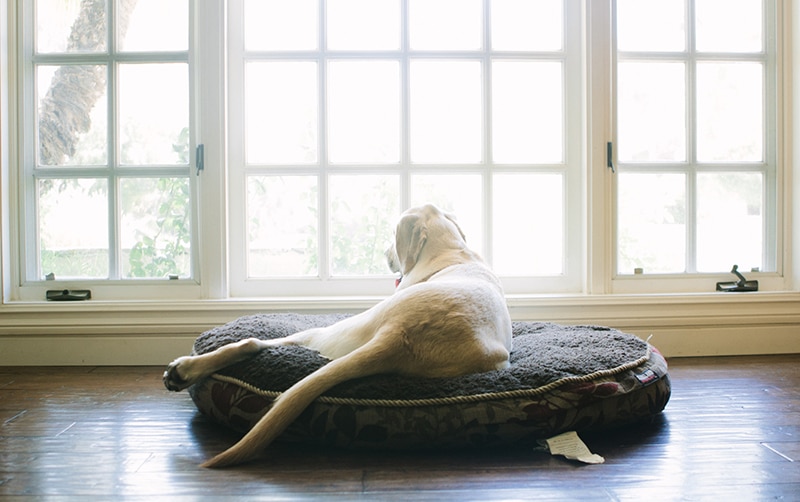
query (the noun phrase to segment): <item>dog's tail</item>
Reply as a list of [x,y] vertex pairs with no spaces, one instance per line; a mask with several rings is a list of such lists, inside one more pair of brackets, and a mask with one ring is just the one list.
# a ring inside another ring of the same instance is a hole
[[339,383],[356,378],[381,373],[391,372],[394,368],[386,346],[387,338],[377,337],[347,355],[330,362],[293,385],[277,398],[270,409],[238,443],[202,464],[202,467],[215,468],[225,467],[245,462],[254,458],[292,423],[312,401],[324,392]]

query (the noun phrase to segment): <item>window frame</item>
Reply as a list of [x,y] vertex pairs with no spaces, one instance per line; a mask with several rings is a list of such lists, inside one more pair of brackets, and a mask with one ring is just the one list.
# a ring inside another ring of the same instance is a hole
[[[244,243],[246,214],[243,190],[248,172],[263,174],[305,174],[319,177],[318,209],[322,215],[319,220],[320,263],[327,259],[328,227],[326,181],[331,174],[364,172],[393,173],[400,177],[400,209],[410,206],[410,176],[417,173],[448,174],[474,173],[482,178],[483,249],[478,250],[491,264],[492,173],[555,172],[562,174],[564,182],[564,264],[561,276],[501,277],[507,294],[581,293],[584,288],[586,238],[582,233],[586,208],[582,178],[585,155],[583,98],[585,72],[583,68],[582,9],[581,0],[565,0],[562,7],[565,27],[562,50],[558,53],[501,52],[488,49],[489,2],[482,2],[485,21],[483,37],[485,49],[470,51],[424,51],[411,49],[406,36],[402,35],[401,48],[396,51],[329,51],[321,46],[317,50],[245,53],[242,26],[243,4],[242,0],[233,0],[228,3],[229,40],[228,75],[229,150],[228,165],[230,187],[229,228],[231,238],[230,297],[298,297],[309,296],[335,297],[386,295],[394,291],[394,275],[387,269],[384,275],[359,277],[333,276],[323,267],[319,277],[286,278],[282,277],[248,278],[246,268],[247,255]],[[401,156],[399,165],[379,165],[373,168],[357,165],[327,164],[325,106],[325,66],[329,61],[374,59],[399,61],[401,78]],[[244,65],[249,61],[312,61],[318,64],[318,140],[319,161],[314,164],[287,167],[247,166],[244,159]],[[564,103],[564,157],[561,164],[508,165],[494,164],[489,160],[491,149],[491,128],[489,112],[491,108],[491,61],[519,60],[538,54],[536,61],[562,61]],[[430,60],[481,61],[483,93],[483,159],[477,164],[435,164],[413,163],[409,156],[410,127],[409,114],[409,69],[412,61]],[[401,0],[401,29],[407,33],[409,3]],[[324,40],[325,22],[319,22],[317,35],[321,45]],[[319,2],[319,18],[324,19],[324,2]]]
[[[573,107],[584,126],[580,132],[585,145],[579,179],[578,205],[586,220],[569,232],[586,252],[580,263],[579,289],[560,290],[551,284],[541,283],[543,294],[507,292],[513,311],[537,312],[538,298],[554,295],[559,306],[604,303],[603,294],[613,304],[614,294],[646,303],[649,294],[657,304],[661,294],[691,298],[699,292],[713,294],[713,283],[731,278],[725,274],[661,277],[656,285],[651,276],[615,276],[613,272],[613,217],[614,175],[606,168],[605,145],[613,139],[610,108],[612,55],[611,47],[612,1],[567,0],[571,12],[578,12],[582,28],[579,37],[585,54],[578,66],[582,78],[569,84],[581,87],[581,102]],[[178,310],[184,301],[232,299],[250,296],[230,294],[230,253],[226,239],[230,232],[227,216],[233,205],[228,196],[227,142],[232,133],[221,128],[226,116],[225,31],[226,8],[224,0],[190,2],[194,15],[189,36],[198,43],[191,53],[193,103],[205,102],[205,107],[192,108],[197,142],[206,145],[206,169],[201,176],[191,176],[198,194],[195,206],[200,224],[194,234],[198,257],[197,282],[165,285],[162,281],[126,281],[122,284],[111,284],[107,281],[55,282],[54,287],[88,287],[96,298],[126,302],[171,299]],[[20,47],[15,37],[19,30],[18,13],[28,2],[0,1],[8,15],[8,36],[2,43],[4,63],[0,61],[3,76],[0,109],[2,136],[1,152],[2,246],[2,303],[42,302],[49,284],[23,284],[18,266],[25,252],[20,225],[23,175],[15,168],[21,161],[18,125],[24,115],[16,96],[22,96],[23,82],[17,69]],[[792,183],[792,109],[792,89],[786,73],[791,73],[792,1],[777,0],[775,34],[767,38],[777,40],[776,114],[776,136],[780,143],[776,151],[777,177],[775,228],[778,236],[776,255],[778,272],[752,274],[764,291],[793,291],[798,287],[795,263],[798,257],[791,245],[797,235],[791,205],[795,189]],[[281,288],[277,283],[272,295],[258,298],[264,302],[278,301],[283,308],[305,305],[317,310],[336,305],[349,305],[347,298],[371,298],[372,293],[382,295],[393,289],[384,278],[377,278],[371,291],[345,279],[331,282],[331,291],[312,288],[317,294]],[[341,303],[325,300],[336,295]]]
[[[199,64],[200,52],[196,49],[198,12],[203,9],[194,2],[188,2],[188,49],[184,51],[140,52],[115,52],[115,0],[109,0],[106,15],[109,25],[106,35],[107,51],[92,53],[35,53],[34,40],[35,2],[23,2],[16,14],[20,21],[10,31],[18,36],[19,43],[12,52],[15,66],[20,69],[11,87],[19,97],[15,110],[17,128],[12,128],[11,143],[17,147],[11,150],[11,156],[18,167],[12,170],[16,178],[17,208],[23,207],[10,227],[18,246],[10,246],[10,259],[16,264],[10,269],[11,287],[7,298],[27,302],[44,300],[47,289],[90,289],[94,299],[108,300],[159,299],[190,299],[203,297],[201,279],[203,266],[200,259],[198,184],[194,171],[199,134],[197,77],[203,65]],[[185,63],[187,67],[189,95],[189,161],[187,166],[125,166],[119,161],[117,112],[111,109],[118,101],[119,85],[116,76],[120,64],[138,63]],[[107,71],[108,107],[107,139],[108,157],[106,166],[86,167],[38,166],[36,158],[36,65],[93,64],[104,65]],[[116,277],[116,272],[121,267],[114,244],[119,238],[115,235],[120,224],[117,194],[122,179],[148,177],[186,177],[190,191],[191,237],[190,276],[177,279],[135,278]],[[70,278],[50,280],[34,279],[38,253],[36,203],[36,179],[51,177],[66,178],[92,178],[108,180],[109,242],[109,278]]]
[[[618,161],[615,147],[612,161],[617,171],[642,172],[649,167],[657,172],[678,172],[687,174],[687,214],[694,208],[696,180],[692,179],[700,172],[713,172],[716,167],[723,168],[732,164],[696,161],[696,143],[693,137],[697,124],[694,77],[697,63],[704,61],[755,61],[764,63],[764,114],[763,161],[750,163],[751,170],[763,173],[764,215],[763,239],[765,270],[755,271],[742,271],[748,278],[758,280],[761,291],[781,291],[791,289],[791,279],[786,272],[791,255],[784,245],[790,233],[786,202],[792,199],[785,186],[785,172],[790,170],[788,163],[790,147],[784,129],[789,119],[784,109],[788,101],[783,84],[785,68],[788,64],[786,48],[790,41],[785,40],[784,16],[787,9],[784,0],[762,1],[764,11],[763,21],[764,52],[749,54],[694,53],[693,34],[690,29],[686,30],[686,51],[684,55],[664,53],[649,59],[639,53],[620,54],[617,49],[615,24],[617,0],[612,0],[604,16],[610,17],[609,95],[611,104],[608,139],[614,146],[618,145],[615,97],[617,81],[616,77],[617,63],[626,60],[640,61],[673,59],[685,61],[687,66],[685,78],[687,92],[686,119],[687,160],[682,163],[651,164],[641,167]],[[690,271],[686,273],[656,274],[623,274],[618,272],[616,243],[618,234],[617,175],[612,172],[609,192],[611,219],[608,223],[612,238],[607,264],[607,291],[616,294],[693,293],[714,291],[715,282],[736,280],[735,276],[719,273]],[[692,223],[687,225],[687,253],[696,255],[696,218],[692,214]],[[684,0],[688,27],[694,26],[690,5],[694,0]],[[741,162],[736,170],[749,163]]]

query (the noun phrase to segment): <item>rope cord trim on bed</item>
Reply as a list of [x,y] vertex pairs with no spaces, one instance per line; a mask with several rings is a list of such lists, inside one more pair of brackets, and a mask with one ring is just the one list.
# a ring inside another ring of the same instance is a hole
[[[616,375],[635,368],[647,362],[651,355],[651,347],[648,343],[646,354],[640,358],[611,369],[601,370],[582,376],[565,377],[534,389],[522,389],[498,392],[438,398],[392,400],[378,399],[342,398],[326,396],[319,396],[315,401],[327,404],[340,405],[387,407],[412,407],[472,403],[500,399],[532,397],[540,395],[566,384],[588,382],[600,378]],[[282,392],[261,389],[251,384],[236,378],[215,373],[208,377],[219,381],[236,385],[261,396],[274,399],[278,397]]]

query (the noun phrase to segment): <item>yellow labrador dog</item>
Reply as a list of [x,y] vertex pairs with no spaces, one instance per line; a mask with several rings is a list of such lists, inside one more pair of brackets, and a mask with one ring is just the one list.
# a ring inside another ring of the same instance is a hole
[[330,388],[346,380],[382,373],[390,373],[427,377],[447,377],[507,368],[511,342],[511,322],[500,283],[480,257],[466,246],[463,234],[453,219],[432,204],[404,212],[397,226],[394,245],[387,252],[390,268],[403,276],[394,294],[363,313],[347,318],[328,327],[312,329],[279,339],[265,340],[251,338],[222,347],[208,354],[180,357],[169,365],[164,374],[164,383],[169,390],[178,391],[224,367],[244,359],[265,348],[283,345],[301,345],[317,351],[332,361],[301,380],[279,396],[264,417],[234,446],[206,462],[204,467],[223,467],[250,460],[272,441],[317,397]]

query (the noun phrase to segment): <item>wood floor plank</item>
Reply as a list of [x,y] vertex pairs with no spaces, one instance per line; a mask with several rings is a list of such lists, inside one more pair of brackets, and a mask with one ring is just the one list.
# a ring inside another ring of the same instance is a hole
[[199,463],[235,442],[239,435],[216,426],[198,413],[187,395],[168,393],[161,385],[161,367],[0,368],[0,500],[162,498],[208,498],[233,497],[284,500],[328,499],[333,500],[609,500],[726,500],[797,499],[800,482],[800,355],[772,356],[681,359],[669,361],[674,394],[665,412],[646,423],[611,431],[598,431],[582,435],[589,447],[606,458],[605,464],[588,466],[554,457],[529,445],[506,449],[411,452],[364,452],[281,444],[273,445],[258,462],[220,472],[198,468]]

